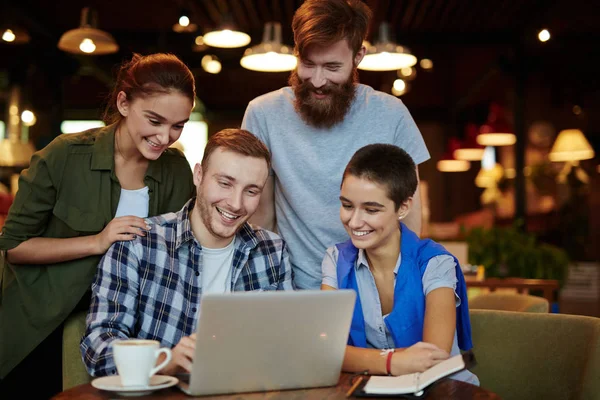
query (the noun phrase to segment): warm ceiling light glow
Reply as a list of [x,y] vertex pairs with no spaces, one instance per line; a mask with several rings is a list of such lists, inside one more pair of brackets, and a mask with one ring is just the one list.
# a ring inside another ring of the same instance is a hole
[[177,23],[174,24],[172,28],[173,31],[179,33],[191,33],[197,31],[197,25],[192,22],[189,16],[190,14],[188,10],[183,10],[181,13]]
[[593,149],[581,130],[577,129],[568,129],[560,132],[555,142],[549,155],[549,159],[554,162],[575,161],[584,160],[594,158],[595,154]]
[[277,22],[269,22],[265,24],[262,42],[258,45],[246,49],[240,63],[244,68],[255,71],[268,72],[280,72],[293,70],[297,64],[297,59],[292,53],[291,48],[282,44],[281,39],[281,24]]
[[580,115],[582,112],[582,108],[578,105],[574,105],[572,109],[573,113],[576,115]]
[[367,48],[366,54],[358,66],[359,69],[373,71],[387,71],[400,69],[414,66],[417,62],[417,58],[412,54],[408,48],[398,45],[391,40],[391,31],[389,23],[382,22],[379,28],[379,36],[375,44]]
[[413,55],[410,52],[407,48],[400,46],[396,46],[396,48],[391,51],[386,51],[378,52],[378,47],[374,46],[370,48],[376,53],[365,55],[358,67],[359,69],[371,71],[386,71],[399,69],[414,66],[417,62],[417,58]]
[[205,44],[203,38],[203,36],[197,36],[195,39],[195,43],[197,46],[201,46]]
[[402,91],[406,89],[406,84],[404,80],[400,79],[396,79],[393,84],[394,89],[398,91]]
[[470,170],[470,162],[463,160],[440,160],[437,164],[437,169],[441,172],[464,172]]
[[458,160],[454,158],[454,151],[460,147],[459,139],[453,137],[449,139],[447,147],[447,151],[443,154],[441,158],[437,163],[437,169],[442,172],[462,172],[466,171],[470,169],[470,162],[465,160]]
[[93,53],[96,49],[96,46],[92,39],[86,38],[84,39],[83,39],[79,46],[80,50],[85,53],[89,54]]
[[243,47],[249,44],[251,40],[250,36],[244,32],[236,31],[228,29],[213,31],[205,34],[203,38],[205,44],[213,47],[226,48],[234,48]]
[[545,42],[549,40],[551,36],[549,31],[546,29],[542,29],[538,34],[538,38],[541,42]]
[[407,80],[413,80],[416,78],[417,72],[415,68],[411,67],[406,67],[397,71],[397,76],[400,78]]
[[19,112],[18,106],[14,105],[10,105],[9,110],[9,114],[12,115],[18,115],[18,110]]
[[21,119],[24,125],[29,126],[33,126],[36,122],[37,120],[35,114],[29,110],[24,110],[21,115]]
[[179,24],[183,27],[185,27],[189,26],[190,23],[190,19],[186,16],[184,15],[179,18]]
[[204,70],[209,73],[213,74],[217,74],[221,71],[222,67],[221,63],[217,57],[213,55],[206,55],[201,59],[201,64]]
[[88,8],[83,8],[81,15],[80,28],[70,30],[64,33],[61,37],[58,44],[58,49],[75,54],[86,54],[103,55],[117,52],[120,49],[111,34],[96,28],[97,24],[97,20],[96,13],[92,10]]
[[475,148],[463,148],[455,150],[454,155],[456,159],[468,161],[479,161],[483,158],[484,152],[484,148],[477,149]]
[[240,62],[243,67],[250,70],[266,72],[280,72],[293,70],[297,64],[297,58],[291,54],[284,54],[272,51],[261,54],[252,54],[246,53]]
[[393,95],[397,96],[397,97],[407,93],[409,88],[407,83],[404,80],[400,79],[396,79],[393,84],[391,91]]
[[16,38],[16,36],[11,29],[7,29],[4,33],[3,32],[2,39],[7,42],[13,42]]
[[433,69],[433,64],[432,60],[425,58],[420,61],[420,66],[425,70],[429,70]]
[[516,143],[516,136],[511,133],[486,133],[482,129],[482,134],[478,136],[477,141],[480,145],[485,146],[493,146],[495,147],[512,145]]
[[462,142],[459,148],[456,149],[453,154],[454,158],[459,160],[474,161],[481,161],[484,155],[485,148],[477,143],[477,137],[479,133],[479,130],[476,124],[472,123],[468,123],[465,128],[465,138]]
[[484,146],[508,146],[516,143],[516,137],[513,133],[505,114],[503,107],[496,103],[491,103],[490,106],[488,116],[485,124],[480,127],[480,131],[477,137],[477,143]]

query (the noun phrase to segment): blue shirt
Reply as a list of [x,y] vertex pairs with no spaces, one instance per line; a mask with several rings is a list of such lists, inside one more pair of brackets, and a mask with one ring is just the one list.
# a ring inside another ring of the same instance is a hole
[[[357,280],[365,323],[365,330],[368,347],[380,349],[395,348],[394,341],[384,321],[387,315],[383,315],[378,291],[366,257],[363,249],[359,249],[358,258],[356,264]],[[437,288],[444,287],[456,289],[455,263],[452,257],[443,255],[430,259],[422,279],[423,285],[423,292],[425,296]],[[323,279],[322,283],[337,289],[338,288],[337,271],[338,250],[336,246],[328,249],[322,263]],[[401,254],[399,254],[394,273],[395,277],[401,264]],[[455,333],[453,348],[458,355],[459,349]],[[455,291],[456,306],[460,305],[461,300]]]
[[[367,343],[367,347],[379,349],[391,349],[396,348],[392,334],[385,323],[387,315],[383,315],[378,290],[371,272],[366,255],[363,249],[359,249],[358,255],[355,265],[356,276],[365,325],[365,332]],[[456,275],[456,264],[451,256],[441,255],[430,259],[422,278],[423,293],[426,297],[431,291],[442,287],[453,288],[457,307],[461,304],[461,300],[456,291],[457,280]],[[337,266],[339,253],[336,245],[328,248],[322,263],[322,284],[338,289]],[[479,385],[478,377],[469,371],[465,370],[452,375],[451,378]],[[460,354],[457,337],[457,333],[455,329],[450,356]],[[394,271],[394,275],[396,278],[402,260],[400,252]]]
[[[132,338],[158,340],[162,347],[174,347],[184,336],[188,336],[197,330],[198,313],[202,294],[202,247],[192,233],[189,214],[196,200],[192,198],[179,212],[164,214],[146,220],[152,226],[146,236],[141,236],[132,241],[114,243],[100,262],[95,281],[92,287],[92,301],[87,320],[87,329],[80,346],[84,362],[89,373],[95,377],[116,373],[110,343],[117,339]],[[285,242],[274,233],[244,224],[235,236],[230,291],[275,290],[292,290],[292,273]]]

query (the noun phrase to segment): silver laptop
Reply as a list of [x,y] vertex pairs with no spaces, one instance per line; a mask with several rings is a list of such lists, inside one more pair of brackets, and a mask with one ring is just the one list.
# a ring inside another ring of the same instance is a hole
[[196,351],[189,382],[181,381],[180,388],[186,393],[192,395],[203,395],[332,386],[338,382],[347,342],[356,294],[350,290],[331,291],[299,291],[239,292],[228,294],[207,294],[202,297],[197,334]]

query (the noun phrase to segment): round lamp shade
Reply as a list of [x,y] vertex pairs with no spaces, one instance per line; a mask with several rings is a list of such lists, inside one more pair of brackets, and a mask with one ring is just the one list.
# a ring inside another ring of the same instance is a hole
[[203,37],[204,43],[205,44],[212,47],[227,48],[234,48],[243,47],[249,44],[251,40],[250,36],[243,32],[227,29],[206,33]]
[[[100,55],[109,54],[117,52],[119,48],[112,35],[104,31],[97,29],[86,27],[66,31],[61,37],[58,44],[58,48],[64,51],[75,54],[89,54]],[[87,39],[92,41],[95,46],[95,50],[88,52],[82,51],[81,46],[82,42]]]
[[594,158],[595,154],[593,149],[585,137],[582,131],[577,129],[568,129],[560,132],[555,142],[549,155],[549,159],[555,162],[576,161]]

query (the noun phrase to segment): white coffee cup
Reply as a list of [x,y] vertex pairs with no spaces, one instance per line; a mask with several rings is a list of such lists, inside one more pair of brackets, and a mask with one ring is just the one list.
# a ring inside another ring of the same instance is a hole
[[[114,341],[112,345],[115,364],[123,386],[148,386],[151,377],[170,362],[172,356],[169,348],[160,348],[160,343],[154,340],[132,339]],[[166,358],[160,365],[156,366],[155,365],[160,353],[165,353]]]

